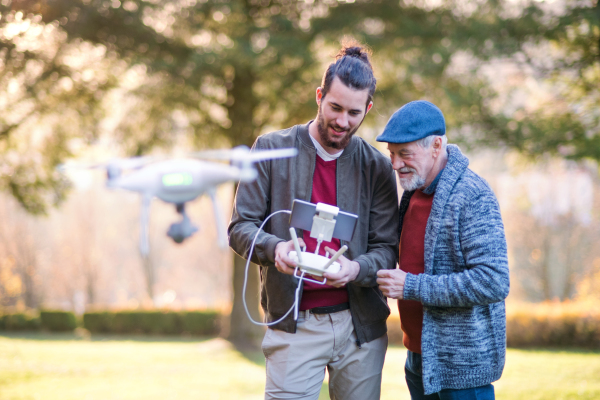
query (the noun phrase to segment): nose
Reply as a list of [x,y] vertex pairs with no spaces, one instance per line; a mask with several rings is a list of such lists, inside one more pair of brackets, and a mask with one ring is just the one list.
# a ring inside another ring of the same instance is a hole
[[348,116],[346,112],[343,112],[339,113],[336,119],[336,123],[339,127],[343,128],[347,128],[348,126]]
[[392,156],[391,159],[393,169],[397,171],[405,166],[405,164],[400,157],[396,156]]

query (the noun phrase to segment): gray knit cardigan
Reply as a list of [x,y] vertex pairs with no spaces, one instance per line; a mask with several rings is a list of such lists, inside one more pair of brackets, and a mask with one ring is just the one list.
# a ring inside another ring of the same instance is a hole
[[[509,293],[509,274],[504,229],[497,199],[486,181],[468,169],[468,160],[456,145],[448,145],[448,162],[438,181],[430,214],[426,228],[424,248],[424,273],[419,275],[407,274],[404,290],[404,299],[421,301],[424,311],[422,337],[423,380],[425,393],[430,394],[445,389],[461,389],[482,386],[497,380],[501,377],[505,361],[506,339],[506,320],[504,300]],[[414,192],[405,192],[400,203],[400,228],[411,197]]]

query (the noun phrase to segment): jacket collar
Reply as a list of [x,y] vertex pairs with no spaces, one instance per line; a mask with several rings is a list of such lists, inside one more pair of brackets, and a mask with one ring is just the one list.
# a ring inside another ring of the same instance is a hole
[[447,145],[448,160],[446,166],[442,171],[435,189],[437,195],[440,191],[449,193],[456,182],[468,167],[469,161],[467,157],[463,155],[459,147],[452,144]]
[[443,170],[437,185],[429,218],[428,219],[424,243],[424,252],[425,272],[429,274],[433,274],[433,260],[434,256],[433,252],[442,221],[444,209],[449,199],[455,185],[467,168],[469,163],[468,159],[463,155],[458,146],[454,145],[447,145],[448,159],[446,166]]

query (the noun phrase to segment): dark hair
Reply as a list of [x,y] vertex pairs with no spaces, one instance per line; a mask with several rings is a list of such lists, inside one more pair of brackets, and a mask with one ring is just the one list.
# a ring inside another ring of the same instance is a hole
[[325,97],[330,88],[335,77],[337,77],[347,86],[356,90],[363,90],[368,89],[368,97],[366,106],[371,102],[376,86],[376,80],[374,76],[372,67],[369,59],[370,55],[370,51],[355,40],[349,40],[347,39],[342,42],[342,48],[335,57],[336,61],[330,64],[323,76],[321,86],[323,99]]

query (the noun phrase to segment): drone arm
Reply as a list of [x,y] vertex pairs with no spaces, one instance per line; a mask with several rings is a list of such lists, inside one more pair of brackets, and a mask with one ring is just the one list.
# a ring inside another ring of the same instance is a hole
[[143,256],[147,256],[149,253],[149,215],[150,205],[152,200],[152,196],[148,194],[143,194],[142,199],[142,206],[140,212],[140,252]]
[[220,207],[219,207],[216,196],[216,189],[208,190],[208,194],[211,199],[213,206],[213,211],[215,219],[218,238],[218,243],[221,248],[227,247],[227,235],[224,229],[224,221],[222,220]]

